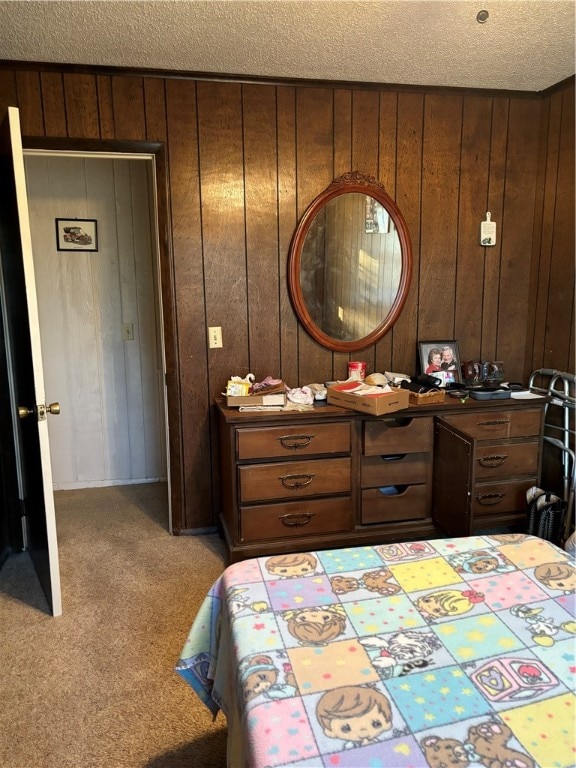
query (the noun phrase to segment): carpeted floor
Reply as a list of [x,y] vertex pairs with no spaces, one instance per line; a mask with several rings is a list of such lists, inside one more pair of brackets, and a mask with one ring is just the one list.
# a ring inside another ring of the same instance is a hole
[[173,537],[166,532],[166,487],[158,484],[56,492],[56,500],[63,606],[63,616],[51,618],[27,553],[11,556],[0,573],[0,765],[4,768],[223,768],[226,763],[226,726],[221,713],[214,724],[208,711],[173,670],[198,607],[212,582],[224,569],[224,546],[217,535]]

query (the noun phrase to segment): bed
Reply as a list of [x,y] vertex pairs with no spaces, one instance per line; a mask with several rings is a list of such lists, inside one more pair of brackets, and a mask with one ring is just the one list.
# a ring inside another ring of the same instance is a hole
[[308,768],[338,766],[405,768],[413,767],[563,768],[576,765],[575,610],[576,566],[567,553],[547,541],[524,534],[502,534],[367,546],[256,558],[230,565],[213,585],[194,620],[176,668],[214,715],[221,709],[228,721],[228,766]]

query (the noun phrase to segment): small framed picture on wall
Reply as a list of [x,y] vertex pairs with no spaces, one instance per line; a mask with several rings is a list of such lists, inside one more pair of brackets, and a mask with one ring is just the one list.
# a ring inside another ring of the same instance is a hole
[[460,355],[458,342],[454,340],[443,340],[439,341],[423,341],[419,342],[419,348],[420,364],[422,373],[433,376],[441,380],[441,386],[445,387],[449,384],[455,382],[460,382]]
[[57,251],[98,251],[97,219],[72,219],[56,218],[56,229]]

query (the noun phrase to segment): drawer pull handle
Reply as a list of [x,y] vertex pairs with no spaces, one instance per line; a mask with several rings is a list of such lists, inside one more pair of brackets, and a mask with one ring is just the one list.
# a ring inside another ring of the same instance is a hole
[[286,435],[276,438],[284,448],[291,450],[297,450],[308,446],[311,442],[314,436],[312,435],[300,434],[302,435]]
[[510,419],[492,419],[494,420],[489,420],[481,422],[478,422],[478,426],[496,426],[500,425],[509,424],[510,423]]
[[309,474],[291,474],[283,476],[279,478],[281,481],[283,486],[288,489],[298,489],[303,488],[309,485],[315,475]]
[[509,455],[492,455],[478,458],[477,460],[480,466],[492,468],[502,466],[507,459]]
[[476,498],[479,504],[486,506],[490,506],[499,504],[505,497],[507,495],[503,493],[491,493],[487,494],[478,494]]
[[312,519],[315,513],[307,512],[303,512],[301,513],[290,513],[280,516],[279,519],[284,526],[291,527],[301,527],[307,525]]

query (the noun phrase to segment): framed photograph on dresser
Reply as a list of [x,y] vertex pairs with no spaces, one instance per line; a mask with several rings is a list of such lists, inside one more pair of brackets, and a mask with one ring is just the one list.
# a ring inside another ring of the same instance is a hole
[[421,373],[433,376],[441,380],[441,384],[438,386],[445,387],[452,382],[460,382],[460,359],[459,346],[457,340],[441,340],[437,341],[422,341],[418,342],[419,350]]

